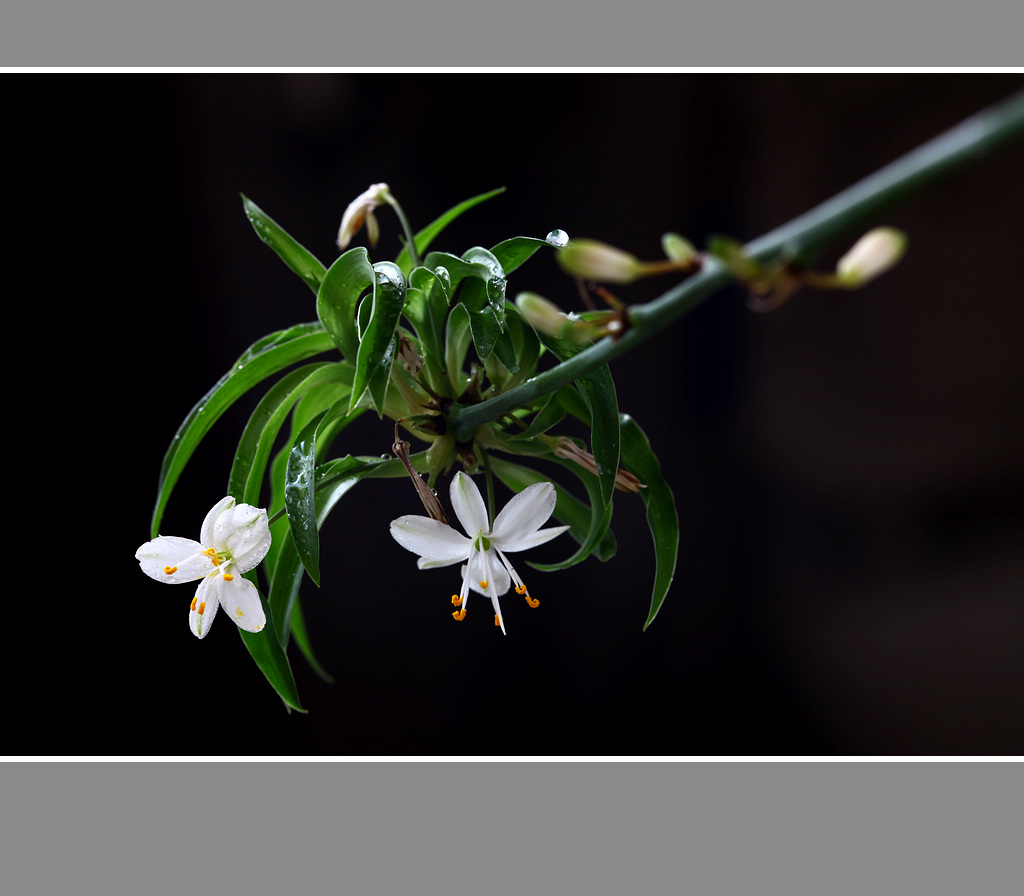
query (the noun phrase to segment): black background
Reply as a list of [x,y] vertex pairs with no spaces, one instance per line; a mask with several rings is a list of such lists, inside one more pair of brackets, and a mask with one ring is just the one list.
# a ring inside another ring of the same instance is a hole
[[[189,593],[147,580],[131,556],[147,537],[160,460],[181,418],[245,347],[269,331],[316,317],[312,293],[259,241],[240,210],[243,191],[327,264],[343,208],[371,182],[387,181],[416,229],[474,193],[505,186],[508,190],[453,224],[434,246],[451,252],[559,228],[657,258],[661,233],[676,230],[700,244],[715,231],[749,240],[795,216],[988,104],[1024,87],[1017,74],[455,74],[65,75],[19,79],[17,163],[11,168],[21,227],[13,248],[35,333],[49,335],[43,364],[65,372],[63,393],[30,392],[33,411],[57,403],[43,430],[60,457],[47,460],[49,501],[74,504],[78,552],[59,583],[33,577],[21,605],[32,609],[33,664],[8,675],[20,719],[8,752],[139,755],[576,755],[1019,754],[1024,746],[1024,294],[1020,274],[1024,196],[1020,147],[983,162],[877,220],[908,231],[911,250],[898,268],[858,294],[801,293],[772,315],[750,313],[739,291],[726,291],[613,367],[621,407],[644,426],[678,500],[683,537],[674,586],[655,624],[642,633],[654,572],[640,500],[622,495],[615,509],[619,556],[554,574],[525,571],[539,610],[505,598],[506,638],[481,608],[457,626],[447,604],[457,572],[425,571],[386,534],[389,519],[420,510],[406,482],[361,483],[323,528],[323,586],[301,591],[315,649],[337,682],[321,683],[297,654],[292,659],[307,714],[286,713],[225,618],[200,642],[186,628]],[[162,532],[195,537],[205,511],[223,495],[233,447],[259,390],[220,421],[173,495]],[[509,293],[531,288],[572,309],[577,292],[550,257],[540,254],[510,278]],[[392,426],[363,419],[339,450],[376,455],[389,450]],[[397,252],[397,222],[384,210],[378,259]],[[666,280],[618,290],[624,301],[646,301],[673,284]],[[553,542],[536,555],[554,560],[570,547]]]

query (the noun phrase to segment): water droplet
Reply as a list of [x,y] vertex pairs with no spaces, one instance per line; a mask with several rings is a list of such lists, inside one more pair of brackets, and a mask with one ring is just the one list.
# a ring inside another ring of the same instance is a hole
[[558,248],[565,247],[569,241],[569,236],[564,230],[556,229],[548,233],[545,239],[547,243]]
[[450,290],[451,286],[451,280],[449,272],[444,266],[439,266],[434,269],[435,275],[441,282],[446,289]]

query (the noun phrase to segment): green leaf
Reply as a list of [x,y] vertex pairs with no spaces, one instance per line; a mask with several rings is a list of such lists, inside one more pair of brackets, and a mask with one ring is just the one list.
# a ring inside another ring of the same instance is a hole
[[278,254],[288,267],[306,282],[316,295],[325,274],[325,266],[243,194],[242,199],[245,213],[260,239]]
[[620,417],[622,437],[622,455],[625,466],[647,486],[639,492],[646,506],[647,521],[655,547],[656,571],[649,613],[643,628],[647,628],[653,621],[663,603],[673,579],[677,561],[679,541],[679,523],[675,500],[670,488],[661,475],[660,465],[651,448],[648,439],[637,423],[625,413]]
[[[271,608],[261,593],[260,597],[267,622],[260,632],[248,632],[240,628],[238,630],[251,656],[287,706],[301,712],[306,712],[299,700],[297,688],[289,661],[276,633]],[[246,574],[248,578],[253,574]]]
[[[503,192],[505,188],[503,187],[467,199],[450,209],[416,234],[413,239],[418,255],[422,255],[438,234],[453,221],[469,209]],[[398,255],[396,262],[403,272],[407,274],[412,270],[412,257],[407,246]]]
[[555,394],[550,394],[544,397],[544,403],[534,416],[526,430],[509,438],[510,442],[526,441],[546,432],[565,418],[566,412],[558,400]]
[[[621,442],[619,415],[614,384],[610,370],[606,364],[574,381],[588,408],[591,431],[591,451],[596,461],[603,500],[605,504],[611,501],[619,465]],[[585,349],[587,345],[564,339],[558,339],[547,334],[538,334],[547,348],[562,361]]]
[[167,501],[185,466],[201,441],[220,416],[242,395],[258,383],[292,364],[328,350],[332,347],[331,339],[318,323],[308,323],[273,333],[253,344],[195,405],[179,427],[164,457],[158,483],[158,493],[151,524],[151,537],[157,537]]
[[406,301],[403,314],[412,325],[420,342],[428,384],[435,392],[442,393],[446,391],[448,382],[444,369],[443,332],[449,309],[450,297],[448,290],[450,285],[450,278],[440,276],[434,271],[421,266],[414,269],[410,275]]
[[513,237],[498,244],[490,250],[498,260],[506,275],[519,267],[524,263],[539,249],[546,246],[552,248],[546,240],[529,237]]
[[[342,496],[363,478],[389,463],[391,459],[346,456],[320,465],[314,470],[314,509],[312,519],[313,541],[318,544],[318,533],[324,522]],[[269,600],[275,624],[282,646],[286,644],[292,623],[291,615],[301,582],[304,563],[299,546],[300,539],[310,539],[310,533],[305,525],[299,532],[293,527],[281,537],[279,552],[275,565]]]
[[291,636],[310,666],[317,675],[328,684],[332,684],[336,681],[326,670],[318,660],[313,651],[301,606],[301,602],[296,595],[292,608],[291,617]]
[[338,430],[361,412],[346,413],[346,403],[340,403],[311,419],[296,438],[290,450],[286,466],[284,494],[286,515],[299,557],[310,578],[319,586],[319,528],[316,508],[317,472],[317,459],[329,446]]
[[390,262],[381,262],[373,266],[376,278],[376,287],[373,293],[368,322],[360,337],[356,360],[356,367],[349,410],[353,410],[367,390],[379,416],[383,417],[385,399],[395,355],[396,338],[395,333],[405,302],[407,288],[405,277],[397,266]]
[[[285,483],[285,507],[288,519],[290,533],[294,539],[296,549],[303,565],[313,582],[319,586],[319,543],[315,509],[315,481],[316,439],[318,428],[331,411],[324,411],[307,424],[296,439],[289,452],[286,468]],[[275,574],[275,581],[280,574],[279,569]]]
[[293,406],[312,388],[329,384],[350,390],[353,372],[351,365],[344,362],[325,362],[306,365],[291,372],[276,383],[263,398],[252,413],[239,442],[229,478],[227,494],[236,496],[240,502],[258,506],[260,502],[261,484],[275,439]]
[[357,311],[361,295],[368,289],[375,288],[376,275],[365,247],[359,246],[348,250],[335,261],[327,271],[317,293],[317,315],[323,326],[345,358],[353,362],[357,357],[360,340],[357,323]]
[[468,310],[474,345],[481,361],[485,361],[490,357],[495,345],[505,328],[505,298],[506,280],[500,264],[489,251],[480,247],[473,247],[463,255],[463,259],[474,267],[476,275],[466,280],[457,299]]

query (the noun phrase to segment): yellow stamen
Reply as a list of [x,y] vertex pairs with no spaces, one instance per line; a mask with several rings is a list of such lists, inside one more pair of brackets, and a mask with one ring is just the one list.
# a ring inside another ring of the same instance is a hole
[[191,602],[190,606],[190,610],[194,611],[196,608],[198,597],[194,596]]
[[487,589],[489,584],[488,581],[480,581],[479,584],[481,589],[485,590]]
[[210,557],[215,566],[219,566],[222,561],[221,557],[214,548],[210,548],[203,551],[202,553]]
[[451,614],[456,621],[463,621],[465,617],[466,613],[466,609],[464,608]]
[[452,605],[457,607],[461,606],[463,599],[460,595],[452,595],[451,601]]
[[495,626],[500,626],[500,622],[499,618],[497,614],[495,614],[494,618],[494,622]]
[[527,595],[527,590],[525,585],[516,585],[515,588],[516,593],[522,595]]
[[165,566],[164,569],[165,574],[170,575],[177,571],[177,566]]
[[197,611],[200,616],[202,616],[205,610],[206,602],[201,602],[203,603],[200,603]]
[[535,608],[539,606],[539,600],[533,598],[526,594],[525,597],[527,603],[531,608]]
[[222,577],[223,580],[229,582],[233,580],[233,575],[229,574],[224,574]]

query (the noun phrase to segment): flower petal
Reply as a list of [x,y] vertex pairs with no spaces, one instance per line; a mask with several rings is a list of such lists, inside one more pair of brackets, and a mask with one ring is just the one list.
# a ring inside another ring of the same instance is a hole
[[421,569],[424,560],[432,565],[447,565],[467,559],[472,549],[472,541],[444,523],[427,517],[412,515],[407,515],[394,520],[390,525],[390,530],[393,537],[402,547],[421,556]]
[[556,497],[553,485],[549,482],[541,482],[529,486],[514,496],[497,515],[494,522],[491,539],[503,550],[520,550],[523,548],[507,547],[522,537],[533,533],[550,517],[555,507]]
[[140,546],[135,555],[143,572],[152,578],[162,582],[177,584],[196,580],[208,574],[214,567],[210,558],[202,553],[203,548],[200,543],[186,538],[171,536],[160,536]]
[[[239,572],[247,572],[260,564],[269,550],[271,543],[267,511],[247,504],[238,504],[220,516],[215,526],[215,538],[223,537],[223,543],[232,556],[234,569]],[[219,551],[221,542],[215,540],[214,545]]]
[[453,477],[450,487],[450,499],[454,510],[469,537],[474,538],[481,533],[489,530],[489,525],[487,512],[483,499],[477,486],[469,476],[460,471]]
[[[504,594],[509,590],[511,583],[510,577],[504,567],[490,551],[475,551],[469,562],[469,587],[477,593],[489,596],[493,599]],[[480,582],[487,582],[487,588],[480,587]]]
[[529,534],[515,538],[510,542],[493,543],[504,552],[514,552],[526,550],[548,542],[569,529],[568,525],[541,529]]
[[201,639],[208,633],[219,608],[219,603],[217,591],[213,583],[219,579],[220,575],[209,575],[201,581],[192,604],[189,617],[189,626],[195,636]]
[[218,518],[227,510],[235,506],[235,499],[229,495],[222,499],[209,511],[204,520],[201,528],[200,539],[201,543],[207,547],[216,547],[215,528]]
[[258,591],[254,584],[240,575],[217,575],[213,577],[212,590],[216,591],[218,603],[239,627],[249,632],[260,632],[265,625],[266,619]]

